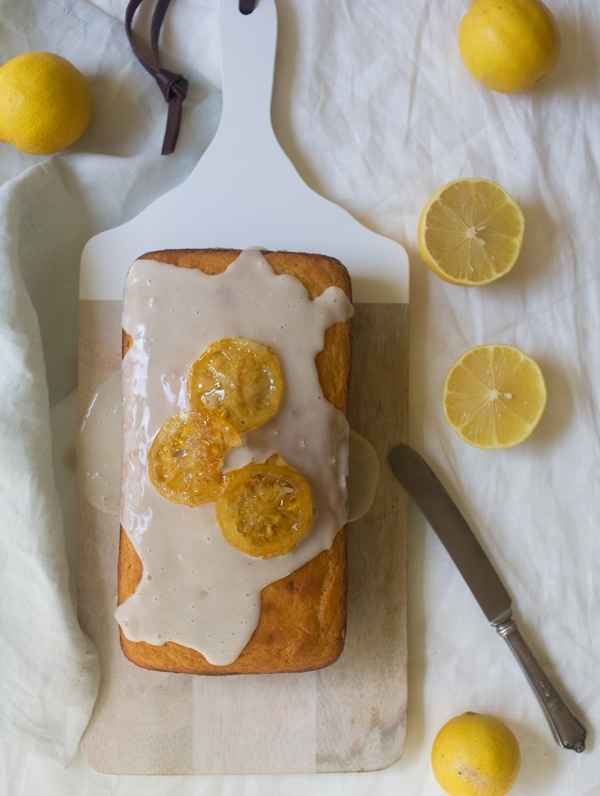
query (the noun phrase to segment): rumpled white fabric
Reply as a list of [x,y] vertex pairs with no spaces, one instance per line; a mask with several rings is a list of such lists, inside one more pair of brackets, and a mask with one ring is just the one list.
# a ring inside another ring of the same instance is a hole
[[213,134],[220,107],[220,92],[197,76],[187,106],[188,121],[194,117],[194,106],[203,107],[194,124],[194,136],[184,137],[176,156],[160,157],[161,138],[167,109],[157,88],[132,56],[121,23],[90,4],[73,0],[6,2],[0,4],[2,58],[33,49],[55,51],[72,61],[90,80],[95,99],[95,113],[89,133],[66,153],[50,158],[28,158],[5,144],[0,151],[0,429],[0,585],[0,737],[66,767],[74,756],[95,702],[99,679],[96,651],[78,626],[70,592],[63,515],[53,469],[49,405],[75,389],[77,375],[77,308],[80,252],[87,238],[109,226],[115,226],[186,175]]
[[[65,771],[7,744],[0,752],[4,791],[11,796],[87,794],[213,796],[414,796],[439,796],[428,757],[436,732],[447,719],[468,709],[494,713],[511,725],[522,747],[522,766],[514,796],[596,796],[600,791],[600,754],[595,733],[600,716],[599,491],[600,305],[598,220],[600,207],[600,108],[597,97],[600,8],[595,0],[548,0],[563,34],[562,54],[555,73],[529,94],[505,96],[483,90],[466,72],[456,47],[456,31],[469,0],[429,0],[421,4],[388,0],[278,0],[279,37],[273,117],[279,139],[301,175],[316,190],[343,206],[368,226],[403,243],[411,259],[410,354],[410,441],[443,476],[511,590],[522,630],[547,671],[589,727],[588,749],[580,755],[557,747],[539,707],[510,652],[487,623],[444,550],[416,509],[411,514],[409,565],[409,693],[407,741],[400,761],[383,773],[316,776],[148,778],[108,777],[92,772],[79,755]],[[72,152],[32,168],[56,170],[81,219],[81,204],[109,227],[123,207],[130,216],[170,179],[175,181],[201,152],[206,120],[200,96],[187,113],[184,143],[167,165],[152,157],[162,140],[163,104],[120,44],[116,63],[103,62],[98,49],[116,45],[125,0],[94,0],[94,4],[117,19],[86,44],[89,70],[103,99],[94,129]],[[444,284],[424,266],[417,251],[416,232],[420,210],[436,187],[458,176],[484,176],[502,183],[523,206],[527,228],[522,256],[513,273],[488,288],[473,291]],[[440,407],[440,389],[447,368],[467,347],[486,342],[506,342],[519,346],[539,360],[548,382],[549,402],[540,426],[524,445],[502,452],[481,452],[462,443],[445,424]],[[183,71],[219,84],[216,0],[173,0],[163,40],[166,52],[179,54]],[[70,394],[53,408],[55,450],[72,446],[75,400]],[[116,156],[127,175],[76,181],[71,175],[82,158],[105,168]],[[17,41],[61,47],[64,23],[51,20],[32,36],[19,25]],[[3,0],[1,40],[14,41],[7,18],[35,5],[34,0]],[[112,97],[127,95],[144,123],[140,128],[113,111]],[[44,303],[44,269],[25,278],[41,319]],[[74,492],[72,477],[57,467],[65,517],[70,518]],[[60,1],[35,10],[40,16],[60,6],[82,15],[88,0]],[[6,179],[26,169],[30,159],[15,159],[2,168]],[[61,359],[46,347],[48,376],[59,372]],[[37,226],[19,201],[22,233]],[[70,545],[75,529],[67,523],[67,540]],[[67,271],[76,279],[76,256]],[[63,220],[62,234],[74,234]]]

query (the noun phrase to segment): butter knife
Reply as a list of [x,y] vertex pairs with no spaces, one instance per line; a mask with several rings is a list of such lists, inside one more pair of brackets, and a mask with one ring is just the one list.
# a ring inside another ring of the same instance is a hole
[[407,445],[402,444],[392,448],[388,458],[393,473],[416,503],[450,555],[490,623],[505,640],[517,659],[538,699],[558,744],[563,748],[581,752],[585,749],[586,729],[567,706],[525,642],[513,617],[510,596],[476,537],[450,496],[430,467],[416,451]]

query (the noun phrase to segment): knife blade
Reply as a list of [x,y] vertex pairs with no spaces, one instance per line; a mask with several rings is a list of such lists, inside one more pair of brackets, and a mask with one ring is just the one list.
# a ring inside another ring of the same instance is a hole
[[538,699],[557,742],[563,748],[581,752],[585,749],[586,729],[568,707],[543,670],[524,640],[512,613],[511,597],[471,528],[438,477],[424,459],[408,445],[400,444],[391,450],[387,459],[395,476],[415,502],[448,552],[490,623],[505,640],[519,663]]

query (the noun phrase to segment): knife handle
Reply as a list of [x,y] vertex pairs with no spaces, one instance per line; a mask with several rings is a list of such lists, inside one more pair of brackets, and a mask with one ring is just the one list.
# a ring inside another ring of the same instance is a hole
[[555,737],[560,746],[566,749],[572,749],[577,752],[581,752],[585,749],[586,729],[582,723],[574,716],[544,672],[537,660],[521,635],[515,619],[510,615],[504,619],[492,624],[505,640],[517,659],[536,695],[546,716]]

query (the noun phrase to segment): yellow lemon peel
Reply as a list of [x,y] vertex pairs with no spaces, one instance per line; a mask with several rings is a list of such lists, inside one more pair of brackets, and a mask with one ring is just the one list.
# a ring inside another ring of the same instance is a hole
[[449,796],[503,796],[511,790],[518,776],[521,760],[519,744],[514,734],[503,721],[493,716],[471,712],[466,712],[449,720],[439,731],[433,743],[431,754],[432,769],[439,784]]
[[88,81],[76,67],[61,56],[47,52],[29,52],[16,56],[0,67],[0,140],[7,142],[26,153],[34,155],[48,155],[62,150],[70,146],[81,137],[89,125],[93,109],[93,97]]
[[473,77],[489,89],[503,93],[518,93],[532,89],[537,83],[552,72],[558,60],[561,47],[560,33],[554,17],[548,7],[539,0],[474,0],[459,25],[458,38],[459,50],[466,67]]

